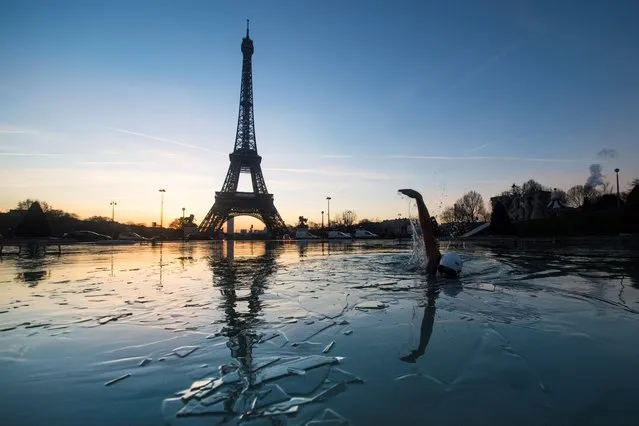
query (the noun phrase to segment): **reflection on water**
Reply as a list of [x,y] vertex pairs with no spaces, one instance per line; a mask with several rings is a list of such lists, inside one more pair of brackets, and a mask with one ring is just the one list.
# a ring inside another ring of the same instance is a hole
[[[0,262],[0,370],[5,386],[0,390],[7,424],[162,424],[237,424],[241,417],[271,424],[300,424],[334,420],[354,424],[422,424],[426,411],[432,423],[475,424],[480,413],[484,423],[497,424],[634,424],[639,412],[635,405],[638,348],[633,344],[639,322],[639,263],[635,253],[616,249],[570,248],[520,251],[471,247],[463,248],[464,273],[459,281],[433,281],[411,265],[411,243],[372,241],[274,243],[250,242],[168,243],[156,246],[68,246],[61,255],[36,258],[1,257]],[[104,383],[124,375],[128,378],[105,388]]]
[[231,356],[239,361],[242,369],[248,378],[253,360],[252,353],[252,347],[260,339],[255,330],[259,322],[259,316],[262,309],[260,297],[267,288],[267,279],[275,270],[277,252],[270,243],[266,243],[264,253],[255,255],[252,249],[250,256],[235,257],[233,240],[226,244],[226,253],[216,249],[211,257],[210,263],[213,274],[213,285],[220,290],[221,298],[219,309],[225,313],[225,321],[226,325],[222,330],[222,334],[228,338],[228,346],[231,351]]

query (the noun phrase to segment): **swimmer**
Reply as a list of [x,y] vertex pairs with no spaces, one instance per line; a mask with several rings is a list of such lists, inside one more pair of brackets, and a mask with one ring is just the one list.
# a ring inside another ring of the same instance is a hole
[[420,193],[412,189],[400,189],[399,192],[415,200],[417,204],[419,217],[419,221],[422,231],[425,250],[428,260],[426,270],[429,275],[437,275],[445,278],[454,279],[458,277],[462,269],[462,262],[460,258],[456,253],[448,252],[442,256],[434,236],[433,228],[428,210]]

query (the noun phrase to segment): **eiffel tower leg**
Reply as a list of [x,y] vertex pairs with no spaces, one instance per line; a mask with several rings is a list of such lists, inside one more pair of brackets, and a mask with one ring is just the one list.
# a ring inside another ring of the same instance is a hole
[[228,207],[220,207],[217,201],[210,210],[205,218],[201,223],[198,229],[199,232],[212,233],[220,230],[223,224],[228,218],[230,210]]

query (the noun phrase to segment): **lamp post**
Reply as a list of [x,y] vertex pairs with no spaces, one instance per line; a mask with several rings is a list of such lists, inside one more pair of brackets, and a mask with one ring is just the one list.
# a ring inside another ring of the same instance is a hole
[[159,191],[161,194],[161,218],[160,227],[162,230],[163,226],[163,211],[164,197],[164,193],[167,191],[164,189],[159,189]]
[[116,204],[117,206],[117,202],[113,201],[111,201],[110,204],[112,207],[112,235],[115,239],[115,231],[114,214],[114,209]]
[[620,199],[619,180],[619,168],[615,168],[616,177],[617,191],[617,208],[619,211],[620,207]]
[[333,199],[329,196],[330,197],[326,197],[328,207],[327,210],[327,227],[330,228],[330,200]]
[[182,207],[182,212],[183,212],[181,225],[183,233],[183,240],[186,240],[185,228],[185,207]]
[[113,201],[111,201],[110,204],[112,207],[112,223],[114,223],[114,210],[116,204],[117,206],[117,202]]
[[321,211],[322,218],[321,222],[322,226],[321,224],[322,230],[324,227],[324,211]]

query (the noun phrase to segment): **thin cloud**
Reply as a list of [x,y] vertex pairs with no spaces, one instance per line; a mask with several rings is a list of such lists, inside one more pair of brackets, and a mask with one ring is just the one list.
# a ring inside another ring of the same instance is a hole
[[330,154],[319,155],[320,158],[333,158],[340,159],[338,158],[349,159],[354,157],[352,155],[348,155]]
[[485,143],[485,144],[472,148],[466,151],[466,153],[470,153],[478,151],[490,145],[489,143]]
[[383,173],[356,170],[352,171],[344,171],[325,169],[312,169],[304,168],[306,169],[288,168],[265,168],[262,170],[305,174],[317,174],[325,176],[332,176],[353,177],[371,180],[383,180],[398,179],[398,176],[393,176]]
[[62,154],[46,153],[39,153],[19,152],[0,152],[0,156],[52,156],[58,156]]
[[156,136],[131,131],[112,127],[107,127],[107,129],[113,131],[121,133],[126,134],[142,137],[148,139],[164,142],[170,143],[179,146],[200,150],[217,154],[222,154],[222,153],[203,147],[191,144],[181,142]]
[[19,128],[8,126],[0,126],[0,134],[37,134],[38,132],[34,130],[25,128]]
[[[398,155],[391,155],[380,158],[400,159],[434,160],[453,161],[517,161],[540,162],[571,163],[582,163],[587,162],[586,160],[572,159],[546,158],[524,157],[476,156],[420,156]],[[381,157],[371,157],[374,158],[379,158]]]
[[79,161],[72,164],[81,165],[142,165],[153,164],[155,163],[144,161]]

